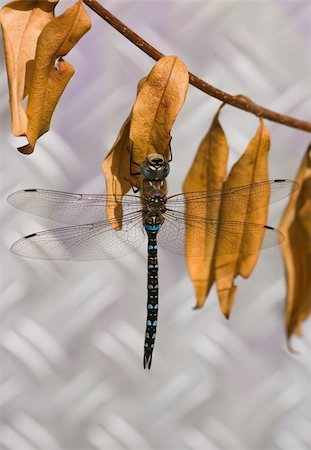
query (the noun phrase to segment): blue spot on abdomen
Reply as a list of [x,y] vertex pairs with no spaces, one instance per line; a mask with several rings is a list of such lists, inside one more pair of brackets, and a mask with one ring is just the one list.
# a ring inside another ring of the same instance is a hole
[[145,229],[148,231],[158,231],[160,229],[161,225],[160,224],[158,225],[145,225]]

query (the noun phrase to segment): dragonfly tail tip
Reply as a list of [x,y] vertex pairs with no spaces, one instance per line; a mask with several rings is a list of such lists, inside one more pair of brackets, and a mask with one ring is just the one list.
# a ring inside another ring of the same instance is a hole
[[144,354],[144,362],[143,360],[144,369],[148,368],[150,371],[152,360],[152,353],[146,352]]

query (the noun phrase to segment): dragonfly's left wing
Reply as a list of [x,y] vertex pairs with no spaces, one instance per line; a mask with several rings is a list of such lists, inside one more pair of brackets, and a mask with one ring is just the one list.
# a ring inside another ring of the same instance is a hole
[[106,206],[115,206],[116,201],[122,204],[122,211],[116,212],[116,221],[121,222],[122,218],[141,209],[141,201],[139,196],[129,195],[122,196],[118,195],[82,194],[77,194],[50,190],[38,189],[26,189],[11,194],[8,198],[8,202],[15,207],[29,213],[54,220],[63,223],[71,225],[77,225],[98,222],[105,220],[106,216],[105,210]]
[[117,231],[111,228],[110,224],[106,221],[77,226],[59,228],[35,233],[25,237],[15,242],[11,248],[12,253],[25,257],[40,259],[71,260],[89,260],[112,259],[125,256],[133,252],[142,244],[145,235],[141,220],[141,214],[136,214],[136,216],[132,216],[131,220],[123,223],[122,230]]

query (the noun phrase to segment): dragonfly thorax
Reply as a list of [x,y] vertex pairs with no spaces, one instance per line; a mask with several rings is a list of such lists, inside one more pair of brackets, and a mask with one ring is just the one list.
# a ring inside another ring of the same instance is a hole
[[166,194],[167,190],[166,183],[166,179],[165,179],[169,172],[169,165],[168,163],[161,154],[153,153],[147,155],[146,159],[141,166],[141,172],[144,177],[141,186],[141,197],[143,205],[143,217],[145,225],[149,225],[152,227],[156,227],[160,225],[164,222],[164,214],[166,210],[166,205],[167,199]]
[[156,196],[152,196],[146,201],[144,211],[145,209],[145,213],[150,214],[156,215],[160,213],[162,213],[163,214],[166,210],[166,196],[164,195],[154,195]]
[[145,200],[143,210],[144,224],[154,226],[161,225],[164,221],[164,214],[166,210],[166,202],[167,200],[165,194],[156,192]]

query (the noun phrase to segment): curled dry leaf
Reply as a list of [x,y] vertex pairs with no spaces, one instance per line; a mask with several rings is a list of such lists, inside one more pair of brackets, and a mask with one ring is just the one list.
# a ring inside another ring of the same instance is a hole
[[[131,142],[129,138],[130,129],[132,114],[132,110],[130,114],[126,119],[110,151],[103,161],[102,168],[105,177],[106,185],[106,194],[111,196],[111,201],[106,203],[106,211],[107,217],[110,221],[112,227],[116,229],[120,229],[122,225],[122,204],[120,201],[120,195],[125,195],[133,186],[139,189],[141,176],[134,176],[130,174],[131,158]],[[137,92],[139,93],[147,78],[143,78],[138,85]]]
[[[183,185],[183,192],[221,190],[226,176],[226,171],[229,149],[226,137],[219,121],[219,114],[223,106],[222,104],[213,120],[212,124],[208,132],[201,142],[195,158],[186,178]],[[186,257],[188,272],[194,286],[196,298],[196,308],[200,308],[204,305],[214,280],[214,258],[200,257]],[[209,217],[209,205],[207,202],[201,216],[205,217]],[[204,241],[204,236],[199,236],[196,240],[198,246],[201,246]],[[198,234],[204,234],[204,230],[198,230]],[[192,213],[187,206],[186,213]],[[189,239],[188,233],[185,239]],[[210,244],[215,246],[216,242]]]
[[296,180],[300,186],[300,190],[292,195],[282,218],[280,225],[280,229],[285,235],[285,239],[281,247],[286,270],[287,286],[286,313],[286,326],[288,341],[293,334],[301,337],[301,324],[310,315],[311,309],[311,204],[311,144],[307,150],[297,174]]
[[[184,103],[189,83],[189,77],[187,69],[184,63],[177,56],[164,56],[156,63],[148,76],[144,85],[138,95],[133,108],[130,130],[130,138],[133,144],[133,151],[132,160],[137,164],[141,164],[149,153],[159,153],[169,160],[169,146],[171,138],[170,134],[171,129],[179,111]],[[131,170],[135,172],[135,164]]]
[[[28,117],[27,136],[29,144],[18,149],[23,153],[27,154],[32,153],[37,139],[49,129],[51,118],[57,103],[62,93],[73,74],[74,70],[72,66],[61,58],[69,52],[83,35],[88,31],[91,25],[90,20],[83,6],[82,0],[78,0],[74,5],[69,8],[60,16],[52,20],[45,26],[38,39],[37,47],[26,112]],[[55,61],[60,58],[59,62],[55,66]]]
[[[242,237],[238,243],[242,253],[226,255],[224,247],[226,243],[226,233],[222,230],[221,221],[231,221],[261,223],[265,224],[268,211],[268,191],[265,196],[258,198],[256,207],[245,199],[238,209],[231,204],[229,196],[219,202],[217,215],[216,207],[213,203],[213,211],[210,215],[208,203],[201,213],[203,217],[220,220],[214,243],[208,242],[209,254],[212,247],[213,252],[210,258],[203,257],[187,258],[187,268],[195,288],[197,309],[203,306],[212,284],[215,280],[221,308],[224,314],[228,318],[233,304],[237,289],[234,283],[234,279],[238,274],[248,278],[254,268],[258,258],[259,252],[248,254],[248,249],[254,247],[250,237]],[[210,129],[201,144],[194,162],[183,186],[184,192],[214,190],[219,190],[241,186],[263,181],[268,179],[268,154],[270,143],[268,131],[262,120],[255,135],[248,145],[244,153],[232,168],[228,177],[225,181],[228,152],[228,144],[224,133],[219,122],[219,112],[218,110]],[[191,242],[197,241],[199,245],[204,245],[204,230],[198,230],[199,236],[195,239],[185,236]],[[188,213],[191,214],[191,207],[187,206]],[[208,223],[206,231],[208,233]]]
[[139,84],[137,97],[131,112],[122,127],[116,140],[104,161],[102,166],[106,182],[106,193],[115,198],[106,205],[107,216],[113,228],[120,229],[122,225],[122,206],[119,196],[127,193],[133,185],[139,189],[141,182],[140,165],[145,159],[147,154],[157,152],[162,154],[169,160],[170,132],[177,115],[184,102],[189,82],[189,77],[187,69],[183,62],[176,56],[162,57],[154,66],[147,78],[142,79]]
[[22,105],[22,100],[28,95],[29,89],[29,84],[32,74],[37,42],[39,36],[42,30],[54,17],[54,10],[59,0],[34,1],[28,0],[26,1],[16,1],[9,3],[2,8],[0,12],[0,22],[2,27],[9,88],[10,101],[12,121],[12,130],[15,136],[22,136],[26,135],[27,129],[27,117]]
[[[215,276],[218,295],[222,312],[228,319],[235,299],[237,288],[234,282],[234,278],[239,275],[247,278],[252,272],[258,259],[260,251],[248,253],[248,250],[253,248],[251,237],[243,235],[240,240],[240,253],[225,255],[221,251],[225,236],[220,227],[218,231],[219,235],[217,242],[215,256]],[[238,161],[233,166],[227,179],[223,185],[223,188],[232,188],[262,181],[268,180],[268,155],[270,144],[269,132],[261,118],[260,124],[256,133],[248,145],[245,151]],[[269,192],[257,199],[257,209],[250,208],[250,201],[245,203],[238,209],[232,208],[230,204],[230,199],[224,200],[221,205],[219,217],[220,220],[230,220],[244,222],[261,223],[265,225],[268,213],[268,202]],[[258,241],[258,235],[255,239]]]

